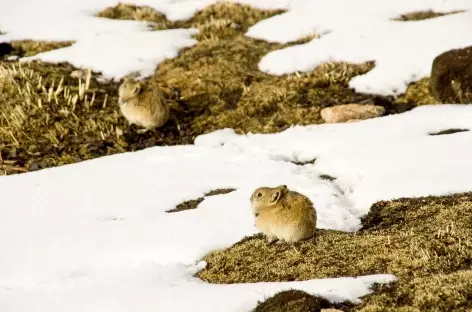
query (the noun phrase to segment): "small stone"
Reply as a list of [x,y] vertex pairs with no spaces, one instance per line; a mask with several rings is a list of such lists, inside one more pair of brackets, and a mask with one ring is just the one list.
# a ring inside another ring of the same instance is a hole
[[35,171],[40,169],[40,166],[38,162],[32,162],[29,166],[29,170],[31,171]]
[[87,77],[88,71],[87,69],[79,69],[71,72],[70,77],[80,79],[78,78],[85,79]]
[[472,103],[472,46],[466,48],[449,50],[438,55],[433,61],[429,84],[429,88],[432,95],[436,100],[442,103],[453,104],[457,103],[461,104]]
[[370,104],[342,104],[344,105],[339,105],[322,109],[320,113],[323,120],[327,123],[333,123],[352,122],[382,116],[385,112],[385,108],[381,106],[378,106]]
[[17,156],[17,151],[14,147],[8,154],[8,158],[16,158]]
[[238,30],[242,28],[243,27],[239,24],[234,22],[233,21],[230,25],[231,28],[236,29]]

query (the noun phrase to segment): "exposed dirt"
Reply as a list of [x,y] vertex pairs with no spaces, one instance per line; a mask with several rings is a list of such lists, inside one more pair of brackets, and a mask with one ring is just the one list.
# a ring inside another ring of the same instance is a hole
[[196,199],[185,201],[182,203],[176,206],[175,208],[168,211],[167,212],[171,213],[183,211],[197,208],[200,203],[203,202],[206,197],[218,195],[227,194],[232,192],[236,190],[234,189],[216,189],[206,193],[204,197],[200,197]]
[[429,19],[442,16],[459,13],[464,12],[464,11],[439,12],[435,12],[431,10],[427,10],[429,11],[417,11],[408,13],[401,15],[398,17],[393,19],[393,20],[400,21],[417,21]]
[[439,135],[445,135],[469,131],[469,129],[458,129],[454,128],[452,129],[448,129],[444,130],[434,133],[433,133],[428,134],[432,136]]

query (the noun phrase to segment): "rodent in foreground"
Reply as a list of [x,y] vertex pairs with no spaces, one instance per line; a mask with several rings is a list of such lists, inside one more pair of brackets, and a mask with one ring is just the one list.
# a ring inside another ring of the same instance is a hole
[[267,236],[269,244],[277,240],[282,240],[286,242],[295,242],[312,237],[315,233],[317,217],[316,211],[311,200],[307,197],[297,192],[289,190],[286,185],[280,185],[274,188],[266,187],[261,187],[256,189],[250,197],[251,204],[256,221],[256,226],[261,232]]
[[121,112],[130,124],[135,124],[146,129],[138,131],[142,133],[154,128],[158,128],[163,126],[168,121],[170,113],[169,107],[164,98],[162,93],[156,88],[152,88],[149,84],[142,81],[137,81],[133,79],[127,79],[119,86],[119,104]]

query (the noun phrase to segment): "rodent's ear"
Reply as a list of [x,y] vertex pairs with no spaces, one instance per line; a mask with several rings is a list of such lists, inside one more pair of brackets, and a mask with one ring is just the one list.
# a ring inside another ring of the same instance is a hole
[[280,185],[275,188],[282,193],[282,195],[288,192],[288,188],[287,185]]
[[281,191],[280,190],[276,190],[273,194],[270,202],[271,203],[273,204],[278,202],[282,196],[283,195]]
[[136,83],[133,88],[132,94],[135,95],[139,94],[141,91],[142,87],[140,83]]

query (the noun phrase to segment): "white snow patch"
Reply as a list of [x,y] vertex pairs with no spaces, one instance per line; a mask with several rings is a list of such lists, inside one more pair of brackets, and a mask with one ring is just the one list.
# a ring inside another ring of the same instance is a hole
[[203,267],[201,265],[187,267],[181,264],[161,265],[146,262],[138,265],[119,268],[108,268],[98,271],[76,271],[60,280],[45,284],[40,288],[34,290],[28,289],[13,289],[0,291],[0,308],[5,312],[61,312],[65,310],[73,312],[78,311],[96,312],[111,311],[117,312],[140,311],[173,311],[177,312],[198,311],[215,312],[224,311],[247,312],[254,308],[258,301],[262,301],[280,291],[292,289],[300,289],[316,295],[322,296],[334,302],[348,300],[359,302],[358,298],[371,292],[369,288],[374,283],[386,283],[396,280],[390,275],[376,275],[353,278],[320,279],[301,282],[237,284],[227,285],[218,285],[206,283],[192,276]]
[[[357,215],[364,211],[352,211],[346,206],[338,189],[327,181],[320,179],[312,165],[301,168],[289,162],[273,160],[262,154],[244,153],[232,150],[190,146],[175,146],[149,149],[139,152],[101,158],[77,164],[25,174],[0,178],[0,194],[2,199],[0,229],[0,246],[6,251],[0,259],[0,275],[3,282],[17,284],[21,279],[21,284],[52,278],[57,270],[67,270],[71,267],[107,266],[119,260],[128,262],[151,260],[158,264],[181,263],[191,264],[210,251],[223,248],[238,241],[243,237],[257,232],[250,209],[249,198],[253,190],[260,185],[284,184],[309,196],[318,206],[318,227],[352,231],[358,224]],[[204,193],[216,188],[234,188],[238,190],[225,195],[207,197],[196,210],[169,214],[165,212],[186,200],[202,197]],[[18,196],[18,190],[26,191],[29,196]]]
[[[452,128],[472,129],[472,107],[467,105],[421,106],[404,114],[387,116],[355,123],[314,125],[305,127],[293,127],[281,133],[275,134],[261,134],[246,136],[229,135],[225,141],[220,136],[215,140],[222,146],[220,149],[236,150],[257,155],[265,155],[273,159],[305,160],[317,158],[312,170],[335,177],[338,185],[344,193],[344,199],[351,203],[350,211],[365,213],[374,202],[402,197],[411,197],[447,194],[472,190],[472,167],[470,162],[472,151],[467,142],[472,139],[472,131],[433,136],[428,134]],[[208,134],[204,142],[196,141],[197,145],[213,146],[211,138]]]
[[[189,38],[189,34],[196,33],[196,30],[175,29],[151,32],[141,32],[132,35],[132,45],[129,36],[103,35],[99,35],[81,40],[69,47],[38,54],[34,56],[21,59],[25,61],[32,60],[40,60],[51,63],[68,62],[77,67],[92,69],[92,71],[101,72],[105,78],[113,78],[118,79],[137,70],[139,78],[150,76],[154,73],[156,65],[168,58],[173,58],[177,56],[179,50],[183,47],[188,47],[193,45],[196,41]],[[118,52],[117,54],[110,50],[110,46]]]
[[[192,46],[198,42],[190,37],[197,32],[196,28],[159,31],[150,31],[148,22],[116,20],[94,17],[99,11],[116,4],[120,1],[104,0],[75,1],[71,0],[47,0],[43,1],[27,0],[19,0],[3,5],[0,10],[0,28],[4,35],[0,35],[0,42],[15,40],[75,41],[72,46],[39,54],[33,57],[20,59],[24,61],[33,60],[41,60],[52,63],[63,62],[68,62],[77,67],[89,68],[103,74],[104,78],[117,80],[128,74],[137,72],[140,79],[152,74],[159,63],[166,59],[175,57],[180,49]],[[150,4],[152,1],[141,1],[141,4]],[[156,6],[162,9],[167,7],[162,4]]]
[[[228,129],[197,138],[197,145],[152,148],[137,152],[105,157],[72,165],[0,178],[0,195],[2,202],[0,209],[0,310],[11,311],[59,311],[67,307],[76,311],[128,311],[130,306],[138,306],[144,311],[159,308],[177,307],[172,311],[187,311],[191,305],[210,312],[225,306],[227,311],[242,311],[278,289],[295,287],[336,299],[356,298],[367,292],[367,286],[374,281],[384,281],[392,276],[374,276],[357,279],[312,280],[300,283],[229,285],[208,285],[192,277],[187,268],[198,262],[208,252],[226,247],[257,231],[250,210],[248,197],[257,186],[284,184],[310,197],[317,208],[319,220],[318,228],[352,231],[358,228],[360,216],[365,215],[374,201],[409,196],[438,195],[472,190],[471,148],[467,148],[472,137],[472,132],[433,136],[428,134],[451,128],[471,129],[472,107],[465,105],[444,105],[418,108],[407,113],[347,124],[330,124],[291,128],[279,134],[236,135]],[[185,200],[201,197],[204,193],[216,188],[236,188],[232,193],[208,197],[195,210],[173,213],[165,212]],[[315,164],[295,165],[289,161],[308,161],[315,158]],[[327,181],[320,178],[321,173],[336,177],[336,181]],[[187,293],[186,300],[178,300]]]
[[[259,22],[247,31],[248,36],[273,42],[285,43],[297,40],[315,33],[323,35],[318,39],[314,39],[308,43],[270,52],[259,63],[260,70],[276,75],[310,71],[325,62],[343,62],[360,63],[368,61],[376,61],[376,67],[368,73],[351,79],[350,85],[355,91],[388,95],[397,95],[405,92],[408,84],[430,75],[433,58],[444,51],[472,45],[472,11],[472,2],[467,0],[405,0],[386,3],[373,0],[320,0],[318,1],[294,1],[287,12]],[[441,12],[449,12],[459,10],[469,11],[421,21],[407,22],[395,21],[391,20],[407,12],[430,10]]]
[[[257,231],[249,206],[249,196],[257,186],[284,184],[309,196],[317,204],[319,222],[318,227],[353,231],[358,225],[358,215],[366,211],[353,211],[338,186],[320,178],[313,165],[299,166],[258,152],[243,152],[233,149],[190,146],[158,147],[132,153],[127,153],[41,171],[0,178],[0,195],[2,202],[0,209],[0,311],[62,311],[67,307],[67,311],[129,311],[132,307],[141,311],[188,311],[196,308],[200,311],[245,311],[279,289],[298,288],[322,295],[332,300],[355,299],[368,293],[370,283],[392,280],[392,276],[377,276],[306,281],[297,283],[272,283],[233,285],[209,285],[192,277],[187,268],[211,251],[224,248]],[[196,198],[215,188],[237,188],[233,193],[208,197],[195,210],[173,213],[166,212],[185,200]]]
[[[100,11],[108,7],[114,6],[122,1],[116,0],[46,0],[42,1],[30,0],[19,0],[0,6],[0,31],[5,34],[0,34],[0,43],[15,40],[64,41],[75,41],[72,46],[39,54],[32,57],[19,59],[22,61],[39,60],[52,63],[67,62],[78,68],[88,68],[102,73],[103,78],[118,80],[127,75],[137,73],[138,80],[151,75],[159,63],[166,59],[176,57],[180,49],[194,46],[197,41],[191,38],[198,30],[192,28],[160,31],[151,31],[149,27],[152,23],[148,22],[106,19],[94,16]],[[171,21],[190,19],[195,13],[221,0],[134,0],[130,3],[142,6],[149,6],[164,14]],[[246,4],[261,9],[281,9],[288,8],[291,0],[266,0],[262,1],[244,0],[231,0],[231,2]]]

